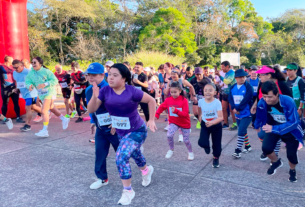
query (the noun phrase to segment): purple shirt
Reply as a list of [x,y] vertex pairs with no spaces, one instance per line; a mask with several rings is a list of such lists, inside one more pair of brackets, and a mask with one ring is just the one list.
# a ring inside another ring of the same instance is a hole
[[116,129],[119,136],[124,136],[129,133],[137,130],[144,124],[144,120],[140,116],[137,109],[139,103],[142,99],[144,95],[142,91],[134,87],[135,86],[125,85],[125,89],[120,95],[116,94],[110,86],[106,86],[100,89],[98,98],[104,103],[105,107],[111,116],[124,117],[128,117],[130,122],[130,129]]

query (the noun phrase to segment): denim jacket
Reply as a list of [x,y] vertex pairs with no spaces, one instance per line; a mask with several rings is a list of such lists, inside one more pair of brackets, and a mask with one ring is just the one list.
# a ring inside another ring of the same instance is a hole
[[[272,126],[272,133],[280,135],[282,135],[286,134],[290,132],[296,139],[304,145],[303,140],[304,133],[302,129],[297,110],[294,101],[291,97],[284,95],[279,95],[279,102],[281,107],[283,107],[283,111],[286,118],[286,123],[281,124]],[[267,104],[263,98],[258,102],[258,103],[256,115],[256,119],[254,125],[254,129],[258,129],[264,125],[266,124],[267,118]]]

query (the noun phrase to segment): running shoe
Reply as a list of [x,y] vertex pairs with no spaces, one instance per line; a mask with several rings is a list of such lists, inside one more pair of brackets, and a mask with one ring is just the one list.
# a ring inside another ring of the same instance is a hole
[[125,190],[124,188],[122,195],[122,196],[118,202],[119,205],[130,205],[132,200],[135,196],[135,193],[132,188],[132,190]]
[[238,159],[239,158],[241,158],[241,150],[239,149],[235,149],[235,152],[231,155],[234,157]]
[[71,114],[70,118],[74,118],[77,112],[75,111],[74,110]]
[[89,142],[94,143],[95,143],[95,139],[89,139]]
[[64,130],[68,128],[68,123],[69,125],[70,119],[68,118],[63,117],[65,118],[62,120],[63,131]]
[[43,120],[42,116],[37,115],[34,119],[34,120],[32,121],[37,123]]
[[68,118],[70,118],[70,116],[71,115],[67,114],[63,117]]
[[188,155],[188,159],[189,161],[193,161],[194,159],[194,153],[193,152],[189,152]]
[[142,186],[147,187],[151,182],[151,178],[154,171],[154,169],[152,165],[146,167],[150,170],[149,171],[146,175],[142,175]]
[[179,134],[179,140],[177,141],[182,142],[183,142],[183,135],[181,134]]
[[78,123],[83,122],[83,118],[79,117],[75,122],[76,123]]
[[300,151],[303,147],[302,143],[299,143],[298,151],[299,149]]
[[12,118],[7,118],[4,122],[7,126],[10,131],[13,127],[13,123],[11,119]]
[[296,170],[294,170],[290,169],[289,172],[289,176],[290,174],[288,181],[293,182],[297,182]]
[[37,133],[35,133],[36,136],[41,137],[49,137],[48,131],[46,130],[42,130],[44,129],[41,130]]
[[237,130],[237,126],[235,124],[231,124],[233,125],[228,129],[231,131]]
[[94,190],[98,189],[103,186],[108,185],[108,180],[109,179],[105,180],[98,179],[98,180],[90,185],[90,189]]
[[263,161],[267,160],[269,158],[265,155],[264,154],[263,152],[260,157],[260,160]]
[[30,131],[31,130],[31,126],[26,124],[21,128],[20,129],[20,130],[26,132],[26,131]]
[[168,131],[169,125],[168,125],[163,129],[167,131]]
[[201,129],[201,124],[198,120],[196,127],[197,129]]
[[217,158],[213,158],[213,163],[212,167],[215,168],[219,168],[220,164],[219,166],[219,159]]
[[245,148],[241,151],[244,153],[249,153],[252,149],[250,144],[249,146],[245,146]]
[[222,128],[225,129],[229,127],[227,124],[223,124]]
[[16,122],[19,123],[25,123],[25,121],[20,117],[16,119]]
[[273,175],[275,174],[277,169],[281,167],[282,167],[283,163],[281,160],[281,158],[279,158],[276,162],[272,163],[271,164],[271,165],[267,172],[268,175]]
[[193,120],[197,120],[197,119],[194,115]]
[[165,158],[169,159],[170,158],[171,158],[174,152],[175,151],[169,150],[166,155]]

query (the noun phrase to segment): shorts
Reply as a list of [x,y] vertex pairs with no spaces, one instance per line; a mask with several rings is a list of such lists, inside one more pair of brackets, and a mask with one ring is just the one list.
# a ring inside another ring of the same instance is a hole
[[222,101],[227,102],[229,102],[228,98],[228,94],[222,93]]
[[30,106],[34,104],[36,104],[37,98],[38,97],[33,97],[35,98],[27,98],[25,99],[26,105],[26,106]]
[[63,98],[68,99],[70,99],[71,95],[71,91],[72,92],[69,88],[62,88],[62,94]]

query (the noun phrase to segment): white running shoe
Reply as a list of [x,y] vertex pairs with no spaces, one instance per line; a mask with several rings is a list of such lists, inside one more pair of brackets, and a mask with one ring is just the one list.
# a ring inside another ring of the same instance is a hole
[[10,131],[13,127],[13,123],[11,119],[12,118],[7,118],[7,121],[6,119],[5,123],[7,126]]
[[194,160],[194,153],[192,152],[190,153],[189,151],[188,156],[188,160],[190,161]]
[[94,190],[99,189],[99,188],[108,184],[108,179],[106,183],[105,180],[98,179],[98,180],[90,185],[90,189]]
[[147,187],[151,182],[151,178],[154,171],[154,169],[152,165],[151,165],[147,167],[149,170],[149,171],[146,175],[142,175],[142,186]]
[[165,158],[169,159],[170,158],[171,158],[174,152],[175,151],[169,150],[166,155]]
[[179,134],[179,140],[177,141],[182,142],[183,142],[183,135],[181,134]]
[[119,205],[127,205],[131,204],[132,199],[135,197],[135,193],[133,189],[131,190],[125,190],[124,188],[122,195],[122,196],[118,202]]
[[64,119],[62,121],[63,130],[67,129],[68,127],[69,121],[70,123],[70,118],[65,118],[64,116]]
[[42,116],[37,115],[33,121],[34,122],[38,123],[38,122],[42,121]]
[[42,130],[44,129],[41,130],[37,133],[35,133],[36,136],[41,137],[49,137],[48,130]]
[[168,125],[163,129],[167,131],[168,131],[169,125]]
[[194,115],[193,120],[197,120],[197,119]]

